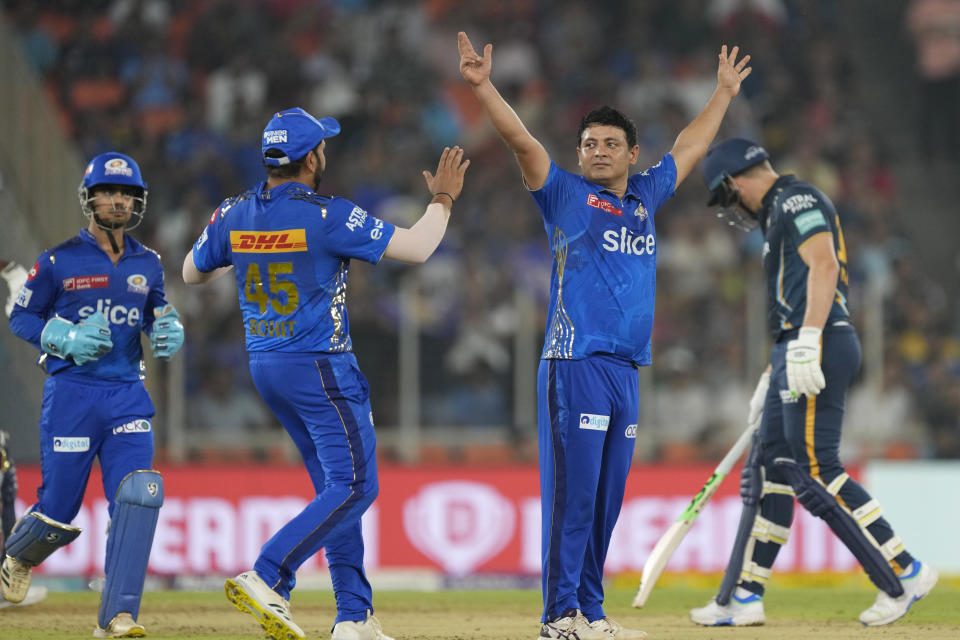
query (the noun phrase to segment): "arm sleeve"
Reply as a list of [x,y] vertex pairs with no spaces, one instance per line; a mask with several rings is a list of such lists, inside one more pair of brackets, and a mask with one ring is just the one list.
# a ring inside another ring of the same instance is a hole
[[813,189],[801,187],[794,188],[790,194],[782,197],[780,205],[781,215],[781,224],[787,235],[794,241],[794,246],[799,247],[810,238],[823,232],[832,232],[833,206],[822,194]]
[[57,287],[54,276],[54,267],[49,253],[45,251],[31,270],[27,281],[21,289],[10,317],[10,327],[14,334],[41,349],[40,338],[43,329],[52,312],[52,307]]
[[675,192],[677,174],[675,161],[671,154],[667,152],[660,161],[648,169],[631,177],[631,182],[637,181],[636,187],[641,193],[645,206],[651,213],[655,213]]
[[212,214],[208,223],[192,247],[194,264],[200,272],[209,272],[221,267],[231,264],[229,252],[224,241],[226,224],[221,211],[223,203]]
[[395,226],[371,215],[360,207],[349,201],[338,198],[331,202],[330,210],[325,229],[324,244],[330,252],[344,258],[362,260],[376,264],[381,259],[386,248],[395,231]]
[[553,224],[559,222],[564,212],[570,209],[567,205],[574,191],[571,184],[571,179],[579,179],[558,166],[551,160],[547,180],[540,189],[529,191],[536,203],[545,222]]

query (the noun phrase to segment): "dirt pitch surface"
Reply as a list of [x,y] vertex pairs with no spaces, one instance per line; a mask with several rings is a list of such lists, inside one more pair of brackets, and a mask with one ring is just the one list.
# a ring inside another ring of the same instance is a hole
[[[864,588],[782,588],[771,590],[765,599],[767,624],[759,627],[729,628],[703,628],[690,623],[686,614],[691,607],[701,606],[713,596],[713,590],[678,586],[657,587],[643,611],[630,608],[634,590],[616,589],[607,591],[607,614],[629,627],[647,630],[650,640],[735,640],[960,639],[960,587],[942,583],[924,600],[915,604],[906,617],[889,626],[865,629],[857,621],[857,614],[873,602],[874,593]],[[537,640],[540,596],[536,591],[451,591],[435,593],[384,591],[375,594],[376,611],[387,633],[399,640]],[[203,639],[264,639],[264,635],[252,618],[235,610],[221,592],[148,592],[142,604],[140,620],[146,627],[150,638]],[[0,638],[6,640],[91,638],[96,621],[97,593],[52,593],[45,601],[28,607],[11,607],[0,610]],[[334,613],[332,593],[315,591],[294,594],[291,613],[310,639],[329,639]]]

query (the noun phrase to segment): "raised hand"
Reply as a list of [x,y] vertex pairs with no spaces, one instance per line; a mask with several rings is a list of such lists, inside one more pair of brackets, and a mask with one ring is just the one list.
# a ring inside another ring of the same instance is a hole
[[489,79],[492,66],[492,44],[485,44],[483,57],[478,55],[466,34],[461,31],[458,35],[458,48],[460,55],[460,73],[471,85],[476,86]]
[[469,159],[463,161],[463,149],[458,146],[444,148],[437,169],[435,176],[427,170],[422,171],[428,188],[432,194],[446,193],[453,201],[457,198],[462,190],[465,172],[470,163]]
[[736,59],[739,52],[739,47],[735,46],[728,52],[727,45],[723,45],[719,56],[717,88],[727,92],[731,99],[739,93],[741,82],[752,72],[752,67],[746,66],[750,59],[750,55],[746,55],[738,61]]

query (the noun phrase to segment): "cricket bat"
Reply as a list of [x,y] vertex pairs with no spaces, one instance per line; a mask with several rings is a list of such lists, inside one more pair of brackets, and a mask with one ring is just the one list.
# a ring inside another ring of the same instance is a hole
[[634,608],[643,608],[654,586],[673,554],[688,532],[699,514],[734,465],[749,446],[753,433],[759,426],[760,420],[753,424],[749,425],[718,465],[706,483],[694,497],[686,509],[657,542],[644,565],[638,591],[632,603]]

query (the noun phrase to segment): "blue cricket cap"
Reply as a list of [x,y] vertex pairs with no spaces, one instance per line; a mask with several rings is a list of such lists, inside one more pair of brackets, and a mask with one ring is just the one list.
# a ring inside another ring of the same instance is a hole
[[[713,192],[726,177],[733,176],[769,158],[767,151],[760,145],[747,139],[741,138],[732,138],[711,147],[704,158],[702,166],[703,176],[709,190]],[[716,204],[715,200],[711,199],[708,205]]]
[[[270,121],[263,132],[262,149],[264,164],[271,166],[281,166],[300,160],[318,145],[323,139],[337,135],[340,131],[340,125],[333,117],[316,118],[301,108],[298,107],[277,112]],[[269,150],[276,150],[268,156]]]
[[82,181],[82,186],[88,189],[94,186],[107,184],[132,186],[145,190],[146,186],[142,178],[140,169],[136,162],[128,156],[117,152],[107,152],[94,157],[87,166]]

